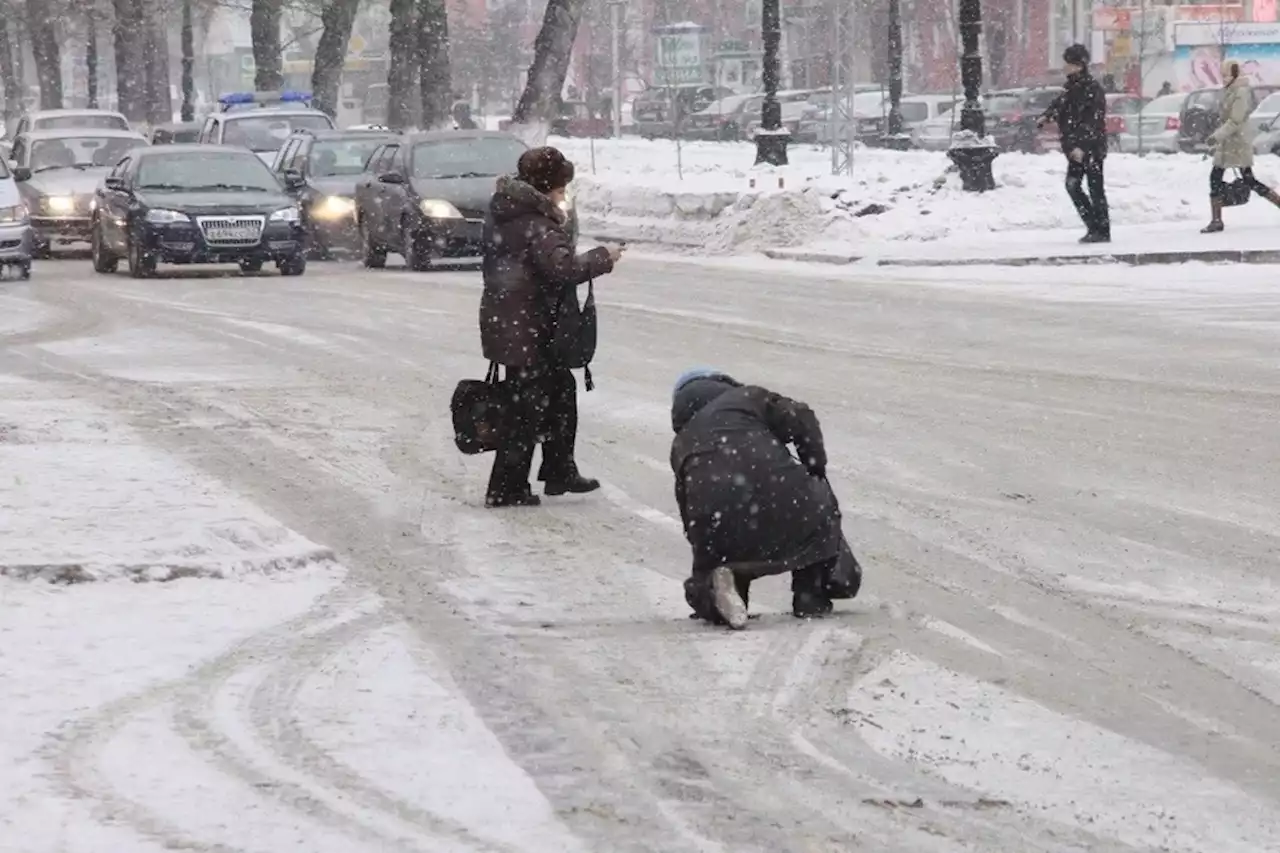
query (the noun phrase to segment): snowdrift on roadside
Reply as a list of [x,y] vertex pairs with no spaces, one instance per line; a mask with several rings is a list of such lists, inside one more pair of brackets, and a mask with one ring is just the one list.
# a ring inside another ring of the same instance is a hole
[[[664,243],[720,253],[837,242],[859,250],[900,241],[960,241],[999,232],[1081,227],[1064,189],[1064,159],[1058,154],[1003,154],[995,162],[996,191],[983,194],[964,193],[953,173],[939,189],[934,184],[950,164],[944,153],[859,149],[851,176],[832,176],[829,150],[801,145],[792,149],[790,165],[778,169],[753,167],[754,147],[745,144],[683,143],[678,164],[674,142],[632,139],[596,141],[553,139],[578,164],[578,206],[585,233]],[[1113,222],[1118,227],[1170,222],[1170,236],[1207,217],[1208,163],[1198,155],[1115,155],[1107,159],[1107,182]],[[1280,225],[1280,211],[1258,199],[1236,215],[1251,225]],[[1259,157],[1256,169],[1263,181],[1280,179],[1280,158]]]

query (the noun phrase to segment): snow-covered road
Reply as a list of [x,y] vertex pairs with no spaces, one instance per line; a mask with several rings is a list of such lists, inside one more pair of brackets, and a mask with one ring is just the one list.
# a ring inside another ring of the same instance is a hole
[[[461,458],[451,444],[447,399],[458,378],[479,375],[476,271],[414,274],[315,264],[302,279],[191,275],[153,282],[93,275],[86,261],[43,262],[30,283],[0,283],[0,565],[0,744],[0,851],[20,853],[367,851],[1179,851],[1243,853],[1280,849],[1280,432],[1280,296],[1261,271],[1185,266],[1147,275],[1113,268],[894,275],[742,260],[700,265],[634,256],[598,286],[603,331],[594,393],[582,393],[581,466],[607,483],[603,493],[500,514],[480,508],[488,459]],[[667,470],[669,385],[685,367],[710,364],[809,401],[823,419],[850,538],[867,568],[866,594],[826,622],[796,623],[783,581],[763,582],[751,603],[765,614],[739,635],[688,622],[679,582],[688,569]],[[101,580],[55,587],[39,577]]]

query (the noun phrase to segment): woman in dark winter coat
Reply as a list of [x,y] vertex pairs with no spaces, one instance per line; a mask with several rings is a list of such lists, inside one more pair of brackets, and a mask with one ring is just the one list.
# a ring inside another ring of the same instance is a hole
[[[671,462],[683,527],[693,553],[692,577],[685,581],[686,599],[697,617],[739,629],[746,625],[750,581],[762,576],[791,572],[794,614],[801,618],[823,616],[832,611],[832,598],[854,598],[860,585],[861,570],[843,536],[837,501],[825,477],[826,456],[820,424],[809,406],[757,386],[745,386],[723,373],[699,368],[682,375],[673,392]],[[787,448],[794,444],[798,459]]]
[[598,248],[577,256],[566,228],[565,191],[574,176],[573,166],[557,149],[547,147],[530,149],[520,157],[516,176],[500,178],[485,222],[483,265],[484,289],[480,307],[480,328],[484,358],[507,368],[504,387],[511,396],[506,436],[495,457],[486,495],[487,507],[538,505],[540,499],[532,493],[528,481],[535,444],[542,440],[543,450],[539,479],[545,483],[545,494],[585,493],[599,488],[599,483],[578,473],[574,453],[577,425],[576,381],[571,371],[557,362],[552,353],[554,322],[562,299],[575,298],[577,286],[612,270],[622,250]]

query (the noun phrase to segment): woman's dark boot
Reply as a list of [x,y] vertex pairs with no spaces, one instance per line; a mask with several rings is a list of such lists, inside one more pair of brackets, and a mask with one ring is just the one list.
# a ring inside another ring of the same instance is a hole
[[1269,188],[1266,192],[1262,194],[1264,198],[1274,205],[1280,208],[1280,196],[1274,188]]
[[502,492],[486,494],[485,503],[486,508],[521,507],[535,507],[541,504],[540,498],[527,488],[524,492]]
[[833,610],[833,602],[824,589],[824,573],[827,568],[827,563],[821,563],[792,573],[793,615],[797,618],[820,618],[830,614]]
[[1221,200],[1216,198],[1211,198],[1211,213],[1212,217],[1210,223],[1201,229],[1201,233],[1216,233],[1224,231],[1225,227],[1222,218],[1222,214],[1223,206]]
[[585,494],[599,489],[601,485],[598,480],[584,477],[579,473],[575,465],[570,465],[565,477],[545,478],[544,493],[549,496],[558,496],[566,494]]

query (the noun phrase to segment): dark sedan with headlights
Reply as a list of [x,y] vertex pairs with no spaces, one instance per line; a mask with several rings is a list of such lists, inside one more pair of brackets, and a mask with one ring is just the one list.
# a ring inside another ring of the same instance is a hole
[[54,248],[89,241],[94,191],[112,167],[130,150],[149,144],[141,134],[123,130],[66,128],[34,131],[19,134],[14,141],[13,156],[16,165],[12,173],[30,215],[36,257],[48,257]]
[[354,198],[357,182],[364,173],[371,154],[382,144],[397,136],[389,131],[346,130],[320,131],[301,129],[293,133],[282,146],[272,166],[300,206],[309,247],[313,257],[325,258],[356,253],[361,247],[356,223]]
[[[356,213],[365,267],[383,268],[388,252],[401,253],[407,267],[416,270],[428,270],[433,258],[461,258],[478,256],[482,249],[483,224],[498,176],[515,173],[518,158],[529,148],[509,133],[476,130],[425,132],[386,141],[371,155],[367,171],[356,187]],[[569,203],[567,211],[571,232],[576,231],[576,217]]]
[[274,262],[283,275],[301,275],[306,267],[305,244],[300,209],[267,165],[252,152],[216,145],[175,144],[136,149],[116,165],[96,193],[91,233],[94,269],[101,273],[114,273],[120,260],[127,259],[133,277],[153,276],[159,263],[237,263],[244,272],[258,272],[266,262]]

